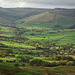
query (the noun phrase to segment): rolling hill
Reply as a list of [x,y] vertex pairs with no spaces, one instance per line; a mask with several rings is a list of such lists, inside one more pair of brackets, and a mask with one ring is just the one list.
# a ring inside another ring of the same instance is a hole
[[[42,12],[46,10],[41,9],[27,8],[0,8],[0,20],[1,18],[0,23],[6,24],[4,23],[9,24],[15,24],[15,21],[19,19],[25,18],[36,14],[42,13]],[[6,23],[5,21],[6,19]],[[3,23],[3,21],[4,21],[4,22]]]
[[21,19],[16,21],[17,24],[22,24],[26,25],[33,26],[35,25],[39,27],[39,26],[48,27],[56,27],[58,24],[60,27],[61,28],[67,28],[75,24],[75,17],[74,10],[60,10],[54,9],[56,10],[48,10],[39,14],[38,14],[31,16],[30,16],[26,18]]
[[60,27],[61,28],[68,28],[74,25],[75,23],[75,9],[63,9],[59,8],[53,9],[46,9],[32,8],[0,8],[0,24],[7,25],[18,25],[16,24],[20,25],[18,24],[26,26],[43,27],[41,26],[46,27],[54,27],[55,28],[56,26],[56,29],[58,24]]

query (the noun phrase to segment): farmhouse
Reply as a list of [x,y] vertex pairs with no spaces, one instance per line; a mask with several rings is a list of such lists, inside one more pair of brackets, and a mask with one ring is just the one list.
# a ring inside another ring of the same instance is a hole
[[61,47],[56,46],[53,48],[58,49]]
[[28,50],[28,52],[32,52],[32,50]]

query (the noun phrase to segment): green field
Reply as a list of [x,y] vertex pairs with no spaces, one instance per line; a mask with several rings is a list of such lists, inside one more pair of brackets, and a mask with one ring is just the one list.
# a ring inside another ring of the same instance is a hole
[[17,43],[5,41],[0,41],[0,43],[2,43],[6,45],[7,46],[11,47],[15,47],[26,48],[35,49],[35,47],[26,45],[22,43]]
[[[75,35],[75,29],[68,29],[60,30],[62,29],[58,30],[53,30],[52,28],[48,28],[42,27],[44,28],[36,27],[26,27],[23,29],[23,33],[22,31],[18,33],[18,31],[15,31],[16,32],[19,34],[20,34],[20,36],[24,38],[24,37],[29,38],[27,39],[34,41],[32,40],[43,41],[50,41],[59,45],[66,45],[67,43],[71,43],[75,44],[75,37],[74,39]],[[2,30],[2,26],[0,32],[1,30],[2,34],[0,34],[1,36],[5,36],[9,37],[16,36],[16,34],[14,33],[14,29],[11,29],[10,31],[10,27],[3,27],[3,28]],[[19,46],[20,47],[25,47],[23,48],[28,47],[26,45],[22,44],[19,45],[19,42],[18,44],[16,43],[13,44],[12,42],[10,45],[10,42],[5,42],[7,41],[1,43],[7,44],[6,43],[8,44],[6,45],[15,46],[15,44],[17,48]],[[29,47],[31,47],[30,45]]]

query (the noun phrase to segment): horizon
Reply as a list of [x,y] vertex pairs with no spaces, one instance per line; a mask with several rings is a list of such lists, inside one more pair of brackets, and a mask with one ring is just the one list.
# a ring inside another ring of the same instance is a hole
[[61,7],[53,8],[45,8],[33,7],[0,7],[1,8],[6,8],[4,9],[9,8],[26,8],[37,9],[75,9],[75,8],[61,8],[63,7],[59,8]]

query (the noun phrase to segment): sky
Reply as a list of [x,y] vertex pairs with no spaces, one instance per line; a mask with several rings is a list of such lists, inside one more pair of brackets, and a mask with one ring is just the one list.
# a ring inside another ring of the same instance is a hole
[[75,0],[0,0],[0,7],[9,8],[21,7],[25,7],[38,8],[75,8]]

